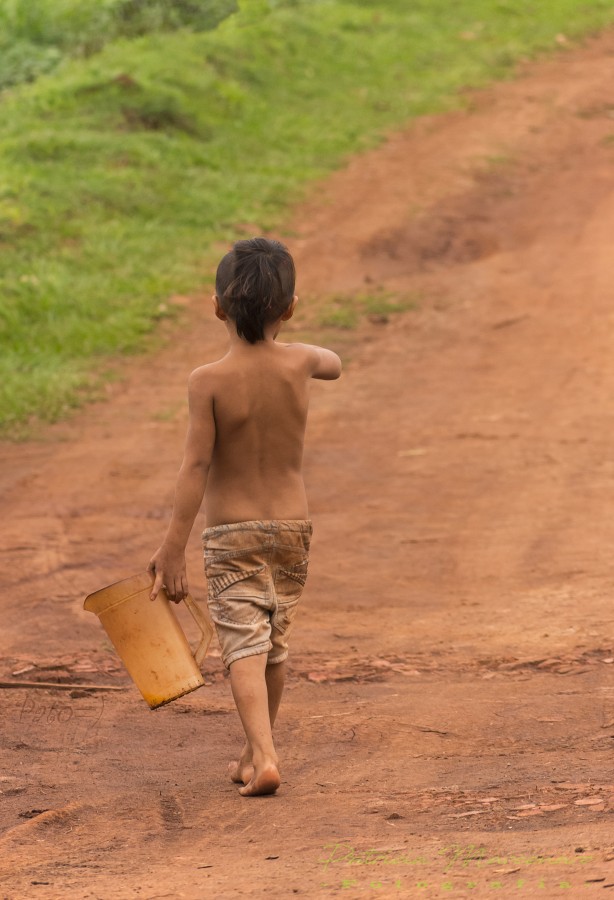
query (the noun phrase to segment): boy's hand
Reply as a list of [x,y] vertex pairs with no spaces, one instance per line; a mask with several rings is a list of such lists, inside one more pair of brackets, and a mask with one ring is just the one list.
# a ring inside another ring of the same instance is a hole
[[176,603],[182,602],[188,592],[188,587],[185,557],[184,553],[170,552],[163,546],[156,551],[149,564],[148,571],[154,575],[154,582],[150,596],[151,601],[156,597],[163,586],[170,600]]

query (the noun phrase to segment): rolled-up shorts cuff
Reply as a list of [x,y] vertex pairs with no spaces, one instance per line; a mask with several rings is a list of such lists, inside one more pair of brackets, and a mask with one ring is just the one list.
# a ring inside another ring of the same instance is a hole
[[227,657],[223,658],[223,662],[226,668],[229,669],[232,663],[240,659],[246,658],[254,655],[267,654],[272,649],[273,645],[270,640],[268,642],[249,647],[248,647],[231,652]]

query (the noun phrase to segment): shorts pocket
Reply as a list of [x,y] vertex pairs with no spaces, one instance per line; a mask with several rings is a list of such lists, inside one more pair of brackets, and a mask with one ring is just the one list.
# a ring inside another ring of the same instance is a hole
[[260,577],[267,566],[263,565],[249,569],[239,568],[230,571],[225,567],[216,567],[212,565],[206,568],[208,588],[208,599],[212,620],[220,622],[233,623],[239,625],[251,625],[261,616],[266,605],[267,587],[264,579]]
[[245,584],[249,579],[254,579],[264,571],[265,565],[247,569],[239,567],[230,569],[226,566],[218,566],[209,563],[205,568],[210,599],[218,599],[221,594],[233,588],[232,596],[243,596],[254,592],[255,585],[250,586]]
[[298,596],[305,585],[307,577],[308,561],[305,559],[300,562],[292,566],[284,567],[280,567],[277,571],[275,582],[275,586],[281,602],[286,595],[291,597],[298,591]]

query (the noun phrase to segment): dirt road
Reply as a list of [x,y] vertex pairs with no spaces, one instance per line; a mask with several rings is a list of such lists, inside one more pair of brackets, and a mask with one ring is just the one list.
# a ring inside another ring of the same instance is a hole
[[[95,618],[81,609],[86,593],[144,567],[166,528],[185,425],[184,387],[190,368],[224,351],[223,337],[201,296],[187,300],[184,328],[171,331],[161,353],[127,366],[127,381],[69,423],[51,427],[36,443],[0,446],[3,564],[1,678],[124,686],[120,692],[1,689],[2,733],[0,897],[21,898],[447,897],[593,897],[614,886],[614,604],[614,305],[614,32],[520,71],[517,79],[469,98],[467,111],[421,120],[331,178],[288,222],[288,240],[297,260],[304,312],[288,338],[331,339],[347,360],[341,382],[315,386],[305,467],[316,530],[310,578],[294,640],[291,675],[277,734],[284,783],[276,798],[245,800],[223,776],[241,733],[216,649],[204,664],[209,686],[153,714],[130,685]],[[353,331],[326,332],[317,323],[330,298],[367,294],[411,299],[413,308],[397,316],[370,315]],[[205,599],[197,528],[188,549],[193,593]]]

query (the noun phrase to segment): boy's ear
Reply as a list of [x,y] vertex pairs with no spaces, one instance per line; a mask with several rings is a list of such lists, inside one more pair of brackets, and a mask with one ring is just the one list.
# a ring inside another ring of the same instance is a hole
[[212,297],[216,317],[222,321],[227,321],[227,315],[221,306],[219,299],[215,293]]
[[281,319],[282,321],[286,321],[290,319],[293,315],[298,301],[298,296],[294,295],[293,299],[290,305],[284,313],[282,314]]

